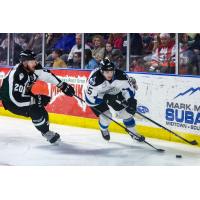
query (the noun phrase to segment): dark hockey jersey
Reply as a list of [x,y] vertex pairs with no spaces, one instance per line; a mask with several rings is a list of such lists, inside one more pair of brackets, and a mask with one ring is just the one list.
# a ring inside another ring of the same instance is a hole
[[99,68],[98,68],[91,72],[91,74],[84,89],[85,93],[85,97],[86,103],[90,106],[95,106],[103,102],[103,97],[105,94],[116,95],[120,93],[121,92],[123,97],[127,100],[130,98],[134,98],[135,94],[135,91],[131,84],[130,84],[128,75],[124,72],[118,69],[115,70],[115,73],[112,80],[111,81],[107,81],[102,74]]
[[12,69],[10,71],[7,75],[3,80],[3,83],[1,88],[0,89],[0,95],[2,100],[5,101],[10,101],[19,107],[30,106],[28,105],[34,104],[34,99],[32,95],[31,94],[31,88],[34,83],[38,80],[40,80],[57,85],[62,81],[49,71],[42,68],[42,67],[39,63],[36,67],[36,69],[34,73],[29,73],[25,71],[21,63]]

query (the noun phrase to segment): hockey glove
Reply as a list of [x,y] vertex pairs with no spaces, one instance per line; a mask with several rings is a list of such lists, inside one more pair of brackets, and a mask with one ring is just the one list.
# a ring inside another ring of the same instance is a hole
[[135,78],[131,77],[129,77],[129,82],[134,89],[137,90],[138,90],[138,86]]
[[105,94],[103,98],[104,102],[112,107],[115,111],[119,111],[123,109],[124,107],[121,103],[121,99],[117,96],[119,95],[115,95]]
[[111,104],[112,105],[114,103],[122,104],[120,103],[123,102],[125,100],[123,96],[122,97],[122,93],[119,93],[115,95],[107,94],[104,95],[103,99],[107,104]]
[[112,100],[111,95],[107,94],[106,93],[103,97],[103,101],[104,100],[106,104],[110,104],[108,103]]
[[34,95],[35,100],[36,104],[40,107],[45,106],[47,106],[48,102],[49,103],[51,99],[51,97],[44,95]]
[[58,83],[57,87],[60,88],[61,91],[68,96],[72,96],[71,97],[75,94],[75,91],[73,87],[65,82],[63,82],[59,84]]
[[137,100],[133,98],[129,98],[126,103],[126,104],[128,107],[126,109],[127,112],[133,115],[135,114],[137,107]]

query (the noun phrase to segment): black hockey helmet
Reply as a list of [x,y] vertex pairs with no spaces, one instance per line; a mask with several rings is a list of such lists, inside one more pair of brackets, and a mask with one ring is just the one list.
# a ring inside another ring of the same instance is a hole
[[22,62],[28,60],[35,60],[35,57],[36,55],[33,51],[29,50],[23,50],[25,51],[21,51],[20,54],[20,61]]
[[99,67],[100,67],[102,71],[114,71],[115,70],[115,66],[113,62],[112,62],[107,58],[103,59],[100,63]]

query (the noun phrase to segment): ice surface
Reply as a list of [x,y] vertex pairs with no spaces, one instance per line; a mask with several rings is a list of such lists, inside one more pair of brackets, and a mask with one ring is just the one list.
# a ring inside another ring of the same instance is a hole
[[[146,139],[158,148],[162,148],[166,150],[166,152],[162,153],[156,151],[145,144],[142,144],[132,140],[129,135],[113,133],[111,133],[111,141],[109,142],[105,141],[98,130],[72,127],[53,124],[50,125],[51,130],[56,131],[61,135],[62,143],[57,146],[52,145],[47,142],[35,128],[30,121],[0,116],[0,165],[29,166],[66,166],[73,165],[94,166],[105,165],[120,166],[124,165],[155,166],[162,165],[166,166],[171,165],[200,165],[200,148],[188,145],[152,139]],[[182,158],[176,158],[176,154],[182,155]]]

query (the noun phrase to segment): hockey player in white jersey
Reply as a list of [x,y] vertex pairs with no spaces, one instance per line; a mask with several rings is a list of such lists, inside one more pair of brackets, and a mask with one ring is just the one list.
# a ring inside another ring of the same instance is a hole
[[5,109],[15,114],[31,118],[34,125],[41,133],[50,143],[54,143],[60,140],[60,135],[57,133],[49,130],[49,119],[48,114],[45,107],[50,101],[51,97],[44,95],[36,95],[31,92],[31,89],[33,85],[37,80],[41,80],[55,85],[65,94],[72,97],[75,93],[74,88],[70,85],[66,83],[61,81],[59,78],[49,71],[42,68],[40,64],[36,62],[35,58],[35,54],[29,50],[25,50],[20,53],[20,63],[12,69],[4,79],[2,86],[0,89],[0,98]]
[[[95,115],[99,117],[99,124],[102,135],[105,140],[110,140],[110,134],[108,130],[109,125],[111,121],[105,115],[112,117],[112,113],[111,112],[110,107],[112,107],[118,117],[118,118],[122,119],[124,124],[130,132],[130,135],[135,139],[141,142],[145,140],[145,136],[139,136],[135,130],[135,121],[133,117],[136,111],[137,101],[134,97],[135,97],[135,90],[133,86],[130,82],[128,75],[124,72],[118,69],[115,69],[114,63],[112,63],[109,59],[105,59],[100,62],[100,66],[92,72],[87,82],[85,89],[85,100],[88,106],[90,106]],[[140,137],[137,137],[131,134],[133,132]]]

